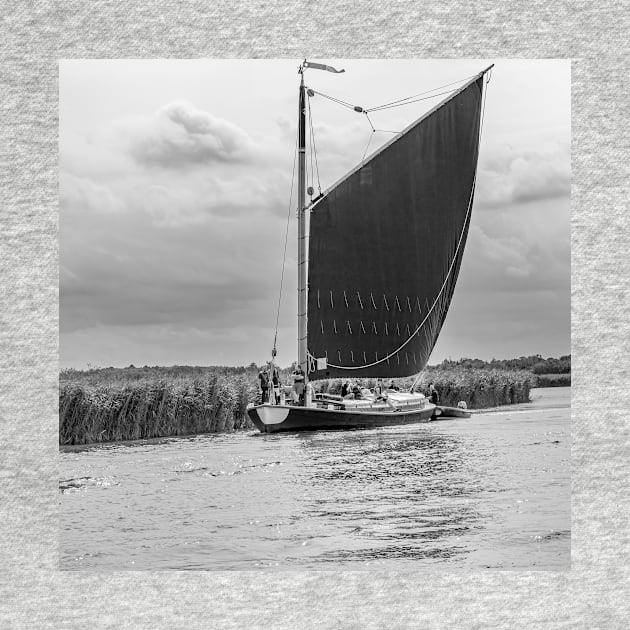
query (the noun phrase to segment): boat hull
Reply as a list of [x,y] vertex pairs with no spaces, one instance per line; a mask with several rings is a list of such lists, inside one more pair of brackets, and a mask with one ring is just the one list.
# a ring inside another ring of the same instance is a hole
[[468,410],[456,407],[450,407],[438,406],[438,409],[441,411],[440,418],[470,418],[472,414]]
[[436,411],[436,406],[427,404],[424,408],[399,411],[354,411],[335,409],[325,409],[314,407],[304,407],[285,405],[265,405],[252,406],[247,410],[248,416],[259,430],[264,433],[272,433],[286,431],[343,430],[401,425],[405,424],[430,422]]

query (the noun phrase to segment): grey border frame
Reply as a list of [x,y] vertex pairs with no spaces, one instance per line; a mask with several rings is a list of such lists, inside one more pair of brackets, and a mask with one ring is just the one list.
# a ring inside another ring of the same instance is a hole
[[[627,89],[629,16],[626,2],[481,2],[458,5],[393,0],[387,3],[285,2],[273,0],[264,3],[192,2],[188,4],[147,2],[9,2],[3,4],[2,68],[0,274],[2,290],[0,342],[0,627],[15,628],[293,628],[297,627],[346,628],[625,628],[630,617],[628,578],[630,495],[626,492],[630,438],[628,371],[630,303],[627,210],[630,174]],[[68,573],[57,569],[58,242],[57,175],[57,60],[63,58],[305,57],[317,58],[352,57],[437,58],[569,58],[573,60],[572,312],[573,410],[572,570],[565,572],[390,573],[326,572],[262,573],[222,572]]]

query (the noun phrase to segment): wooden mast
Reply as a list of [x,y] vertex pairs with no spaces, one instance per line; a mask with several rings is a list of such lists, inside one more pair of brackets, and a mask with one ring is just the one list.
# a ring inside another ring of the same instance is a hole
[[308,380],[307,341],[307,286],[306,213],[305,207],[306,195],[306,153],[305,148],[306,126],[305,97],[304,72],[305,65],[302,64],[299,71],[301,79],[299,91],[298,126],[298,255],[298,363],[304,373],[304,380],[305,388]]

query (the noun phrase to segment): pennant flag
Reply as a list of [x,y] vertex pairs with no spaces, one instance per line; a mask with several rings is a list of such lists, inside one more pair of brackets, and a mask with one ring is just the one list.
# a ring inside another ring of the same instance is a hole
[[310,68],[323,70],[335,73],[342,73],[346,71],[344,69],[338,70],[331,66],[326,65],[313,62],[304,61],[304,68]]

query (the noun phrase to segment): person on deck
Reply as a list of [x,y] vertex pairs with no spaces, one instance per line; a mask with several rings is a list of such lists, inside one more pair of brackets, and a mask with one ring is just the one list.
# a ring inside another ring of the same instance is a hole
[[298,365],[293,373],[294,385],[293,383],[294,398],[298,404],[302,406],[304,405],[305,383],[305,376],[303,371],[300,365]]
[[431,404],[438,405],[439,401],[439,395],[433,383],[429,383],[429,397]]
[[383,392],[383,388],[382,381],[378,379],[375,385],[374,390],[374,394],[376,398],[380,397]]
[[273,398],[274,404],[280,404],[280,385],[278,368],[274,365],[272,365],[271,376],[272,388]]
[[343,383],[341,390],[341,396],[344,397],[348,395],[349,391],[349,384],[347,381]]
[[261,398],[262,404],[267,403],[269,399],[269,374],[268,369],[265,367],[260,370],[258,377],[259,377],[261,392]]

